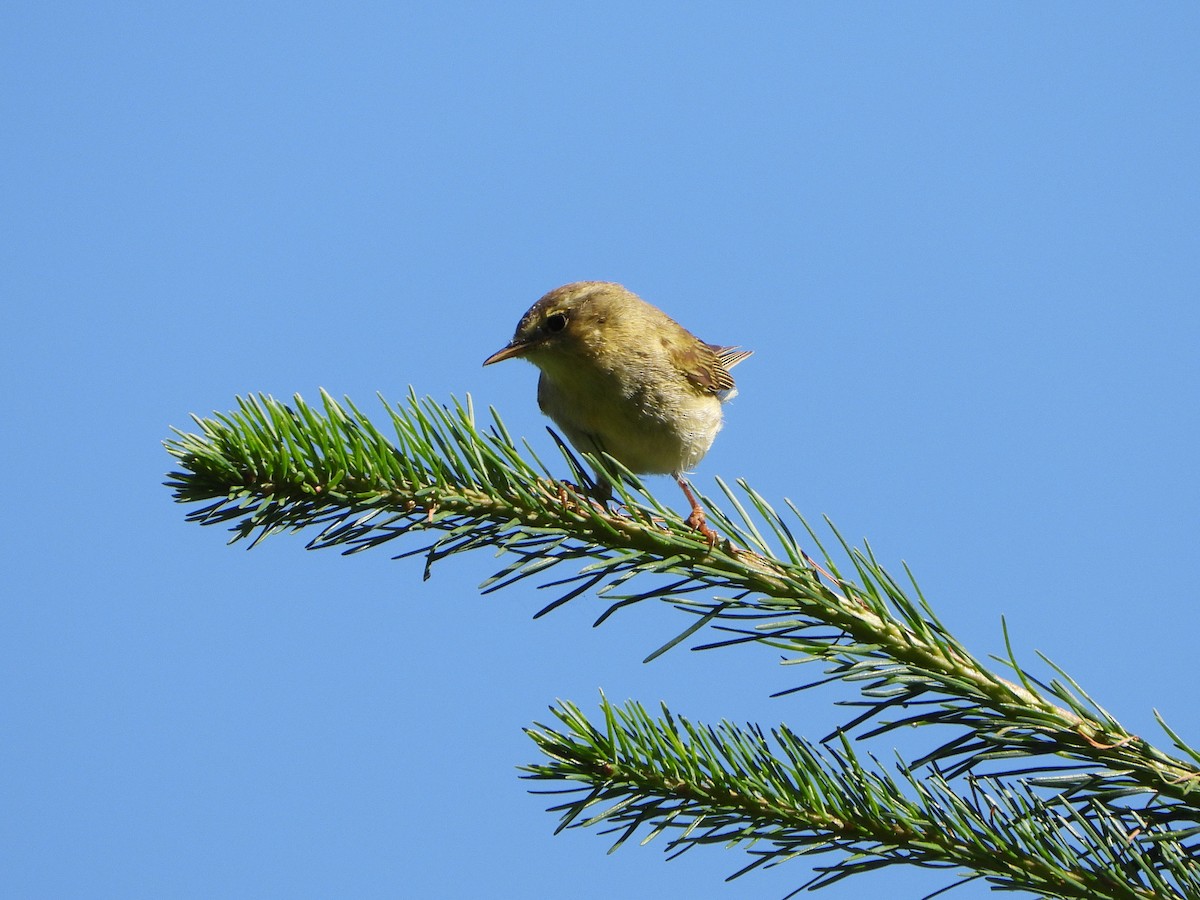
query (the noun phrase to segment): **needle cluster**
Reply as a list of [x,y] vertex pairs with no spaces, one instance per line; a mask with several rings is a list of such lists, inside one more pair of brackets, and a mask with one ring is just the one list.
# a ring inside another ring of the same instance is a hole
[[[703,498],[709,521],[724,537],[711,546],[609,457],[586,457],[620,492],[617,510],[593,502],[585,489],[557,480],[529,449],[514,442],[493,410],[487,427],[478,425],[470,401],[444,406],[411,394],[403,406],[386,406],[393,434],[386,436],[348,400],[344,406],[323,393],[321,408],[260,397],[241,399],[235,412],[195,420],[199,432],[179,433],[165,445],[178,464],[167,483],[193,522],[228,525],[236,542],[288,530],[313,533],[306,546],[355,553],[405,540],[398,556],[423,555],[428,567],[450,555],[484,547],[505,552],[505,565],[483,585],[490,592],[532,577],[554,596],[539,613],[592,593],[608,602],[598,622],[631,603],[666,602],[689,619],[653,656],[704,633],[706,650],[746,643],[823,666],[824,675],[798,689],[838,679],[858,690],[849,720],[824,738],[801,737],[789,728],[695,724],[667,709],[656,719],[635,703],[619,709],[604,701],[594,722],[570,702],[555,708],[556,724],[527,729],[545,759],[523,768],[531,780],[561,784],[571,798],[556,808],[563,826],[602,827],[623,842],[637,831],[664,836],[673,854],[700,844],[744,845],[751,861],[736,874],[820,852],[832,855],[805,887],[897,863],[954,868],[963,881],[981,877],[1001,888],[1050,897],[1200,897],[1200,755],[1162,722],[1170,753],[1129,732],[1052,662],[1049,681],[1035,677],[1011,654],[985,665],[946,630],[907,572],[903,584],[872,556],[835,537],[837,554],[827,552],[797,511],[784,517],[747,484],[717,482],[732,513]],[[855,741],[876,738],[900,727],[920,726],[930,737],[927,753],[886,766],[855,753]],[[820,552],[815,561],[793,534],[795,528]],[[587,471],[560,445],[579,482]]]

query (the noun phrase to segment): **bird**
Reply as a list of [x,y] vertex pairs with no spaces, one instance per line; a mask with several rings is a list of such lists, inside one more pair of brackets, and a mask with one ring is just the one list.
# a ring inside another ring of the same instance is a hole
[[[511,341],[484,361],[484,366],[515,358],[528,360],[540,369],[537,396],[539,407],[564,433],[575,449],[590,454],[607,453],[635,474],[668,474],[676,480],[692,508],[686,523],[713,544],[716,537],[685,477],[706,455],[723,423],[722,405],[738,393],[730,370],[753,352],[702,341],[662,311],[618,283],[583,280],[558,287],[538,299],[521,318]],[[611,498],[611,484],[598,472],[598,498],[604,500]]]

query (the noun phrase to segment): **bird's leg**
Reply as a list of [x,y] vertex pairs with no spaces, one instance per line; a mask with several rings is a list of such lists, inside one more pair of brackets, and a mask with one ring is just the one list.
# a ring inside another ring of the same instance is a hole
[[681,476],[676,476],[679,484],[691,506],[692,510],[685,523],[689,527],[699,532],[708,542],[710,549],[714,546],[717,538],[717,533],[708,527],[704,512],[694,495],[687,481]]
[[575,505],[568,493],[568,488],[576,499],[585,501],[593,506],[601,513],[609,513],[608,504],[612,498],[612,486],[604,479],[594,482],[589,479],[587,484],[579,485],[567,480],[559,480],[558,485],[558,500],[565,505]]
[[586,491],[590,498],[599,503],[602,507],[606,508],[608,503],[612,501],[613,497],[613,488],[611,483],[600,473],[596,473],[595,481]]

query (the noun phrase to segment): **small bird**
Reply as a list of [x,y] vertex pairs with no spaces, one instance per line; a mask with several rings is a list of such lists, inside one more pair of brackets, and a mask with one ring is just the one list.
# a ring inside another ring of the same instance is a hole
[[[538,386],[538,407],[559,426],[576,449],[589,453],[606,452],[636,474],[672,474],[692,506],[686,524],[699,531],[712,543],[716,538],[684,476],[704,458],[722,424],[722,403],[737,394],[729,370],[753,352],[710,344],[695,337],[674,320],[621,285],[607,282],[588,281],[568,284],[547,293],[523,315],[510,342],[483,362],[484,366],[512,358],[525,358],[541,370]],[[601,477],[602,500],[611,496],[611,486]]]

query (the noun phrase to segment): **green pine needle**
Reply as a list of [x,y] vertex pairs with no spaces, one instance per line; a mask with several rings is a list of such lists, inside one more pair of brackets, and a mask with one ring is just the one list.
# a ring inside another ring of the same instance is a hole
[[[529,777],[577,786],[583,797],[557,807],[564,826],[603,826],[619,845],[642,829],[647,838],[668,834],[668,851],[676,854],[699,844],[745,845],[752,860],[741,872],[820,852],[835,852],[839,862],[817,868],[812,887],[893,863],[957,867],[998,887],[1057,897],[1200,897],[1200,868],[1191,839],[1200,833],[1200,754],[1163,724],[1179,759],[1127,731],[1060,668],[1048,685],[1021,668],[1004,631],[1011,681],[988,668],[947,631],[905,568],[907,586],[884,569],[868,544],[856,549],[827,521],[837,559],[788,500],[791,523],[743,480],[717,483],[735,518],[702,496],[708,519],[724,536],[711,546],[610,457],[584,459],[616,487],[618,505],[599,504],[513,440],[494,409],[479,427],[470,398],[444,405],[410,392],[404,405],[384,404],[391,433],[386,435],[348,399],[343,406],[322,391],[320,407],[261,395],[239,399],[235,411],[194,419],[198,432],[178,432],[165,446],[177,463],[167,482],[178,502],[191,505],[188,521],[223,525],[251,546],[278,532],[309,532],[308,546],[357,553],[387,545],[399,556],[424,555],[426,570],[449,556],[483,548],[503,554],[502,567],[482,586],[486,593],[529,580],[556,594],[537,615],[592,594],[608,604],[596,623],[635,603],[663,601],[692,619],[647,660],[704,633],[717,635],[701,649],[750,644],[824,666],[824,674],[803,688],[838,679],[857,689],[856,715],[819,743],[787,730],[696,725],[666,710],[655,720],[634,703],[620,710],[603,703],[599,727],[568,703],[555,710],[561,730],[538,726],[528,732],[549,761],[525,767]],[[897,777],[854,756],[847,735],[871,738],[911,725],[939,735],[923,758],[896,766]],[[592,475],[559,439],[564,471],[585,486]],[[810,540],[815,559],[794,535]]]

